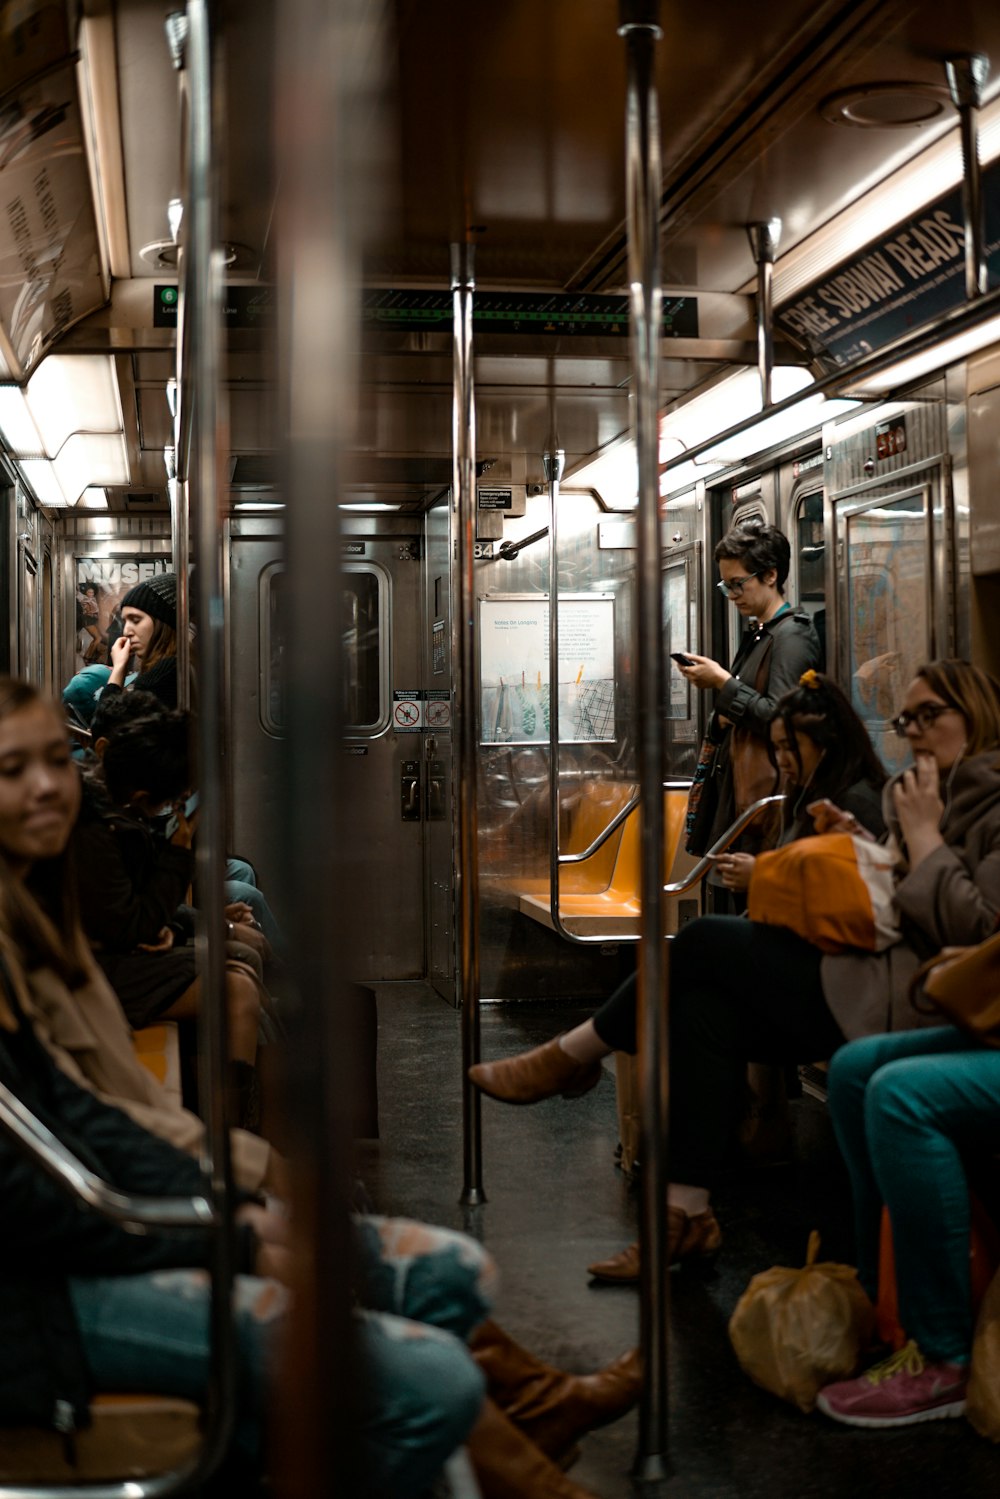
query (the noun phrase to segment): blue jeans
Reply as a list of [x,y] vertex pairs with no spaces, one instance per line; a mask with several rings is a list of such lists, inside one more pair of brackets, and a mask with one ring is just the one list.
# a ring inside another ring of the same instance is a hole
[[[463,1235],[404,1220],[367,1218],[357,1220],[362,1301],[369,1304],[359,1312],[359,1353],[365,1372],[360,1399],[367,1472],[374,1492],[395,1499],[410,1499],[422,1492],[476,1423],[484,1393],[483,1377],[464,1345],[464,1338],[488,1314],[495,1272],[492,1260],[480,1246]],[[209,1358],[208,1275],[202,1270],[173,1270],[137,1276],[75,1279],[69,1284],[86,1355],[97,1389],[123,1392],[151,1391],[198,1400],[205,1390]],[[267,1376],[289,1298],[277,1282],[239,1276],[233,1298],[241,1366],[236,1444],[250,1458],[258,1456],[267,1394]]]
[[252,867],[248,862],[235,858],[229,858],[226,863],[225,878],[225,895],[227,903],[243,902],[249,906],[255,920],[277,956],[283,942],[281,931],[264,895],[256,883],[256,877]]
[[874,1301],[878,1290],[878,1249],[882,1205],[887,1206],[892,1224],[900,1318],[906,1332],[931,1361],[968,1361],[973,1329],[969,1267],[970,1237],[969,1191],[963,1157],[971,1152],[1000,1149],[1000,1052],[977,1048],[955,1028],[944,1027],[862,1038],[837,1051],[829,1067],[829,1102],[837,1138],[848,1168],[853,1190],[860,1283]]

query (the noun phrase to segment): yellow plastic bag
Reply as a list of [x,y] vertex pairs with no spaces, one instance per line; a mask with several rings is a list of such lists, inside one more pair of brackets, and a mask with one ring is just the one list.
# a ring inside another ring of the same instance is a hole
[[996,1443],[1000,1443],[1000,1270],[994,1276],[981,1305],[977,1321],[973,1345],[966,1411],[967,1418],[979,1434]]
[[774,1267],[754,1277],[735,1308],[729,1326],[730,1338],[741,1367],[757,1384],[808,1412],[814,1408],[817,1394],[826,1384],[855,1374],[861,1351],[871,1337],[875,1311],[858,1281],[855,1268],[835,1263],[816,1263],[820,1244],[819,1233],[810,1234],[805,1268]]

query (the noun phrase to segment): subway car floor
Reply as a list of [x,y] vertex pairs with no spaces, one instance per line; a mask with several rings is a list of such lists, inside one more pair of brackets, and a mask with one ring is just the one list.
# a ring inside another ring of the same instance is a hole
[[[487,1203],[475,1210],[461,1208],[460,1016],[426,984],[377,985],[379,1023],[380,1140],[360,1143],[359,1168],[378,1211],[413,1216],[468,1231],[484,1243],[499,1263],[502,1278],[495,1315],[514,1335],[550,1362],[581,1372],[597,1367],[637,1342],[638,1294],[633,1288],[596,1286],[584,1266],[636,1237],[637,1194],[614,1164],[618,1134],[613,1072],[584,1098],[517,1109],[483,1100],[483,1174]],[[792,1103],[793,1158],[783,1165],[741,1170],[715,1203],[726,1242],[715,1270],[671,1274],[670,1479],[662,1492],[690,1499],[784,1499],[989,1493],[1000,1490],[1000,1451],[976,1435],[963,1419],[932,1422],[890,1433],[837,1427],[817,1414],[806,1416],[751,1384],[736,1365],[726,1334],[728,1317],[751,1275],[774,1264],[801,1264],[810,1228],[821,1229],[824,1258],[849,1258],[849,1194],[823,1104],[807,1097]],[[571,1477],[601,1499],[630,1499],[638,1424],[636,1413],[586,1438]],[[549,1004],[484,1005],[481,1044],[485,1057],[507,1055],[538,1043],[590,1013]]]

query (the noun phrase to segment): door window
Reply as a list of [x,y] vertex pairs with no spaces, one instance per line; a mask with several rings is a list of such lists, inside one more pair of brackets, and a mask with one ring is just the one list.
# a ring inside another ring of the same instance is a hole
[[896,736],[891,724],[917,667],[931,655],[928,547],[928,490],[921,489],[877,500],[845,517],[846,563],[844,625],[847,659],[847,675],[853,704],[866,724],[876,750],[890,772],[902,767],[909,759],[908,745]]
[[[342,664],[344,730],[351,735],[374,734],[385,728],[388,672],[386,579],[380,569],[348,563],[343,580]],[[260,613],[262,635],[260,653],[262,718],[267,731],[281,734],[286,726],[285,685],[287,574],[281,564],[266,568],[261,579],[262,605]]]

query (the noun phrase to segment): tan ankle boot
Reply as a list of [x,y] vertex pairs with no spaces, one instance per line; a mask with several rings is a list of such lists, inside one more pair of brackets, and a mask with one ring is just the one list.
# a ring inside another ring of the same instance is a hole
[[481,1063],[469,1068],[468,1076],[475,1086],[492,1098],[512,1104],[527,1105],[558,1094],[568,1098],[581,1096],[596,1085],[602,1073],[601,1061],[579,1062],[562,1050],[557,1037],[542,1045],[517,1056],[490,1063]]
[[[667,1259],[669,1264],[691,1261],[710,1261],[717,1255],[722,1243],[721,1229],[711,1209],[692,1217],[670,1205],[667,1209]],[[596,1279],[616,1283],[636,1283],[640,1276],[640,1252],[638,1243],[633,1243],[624,1250],[606,1260],[597,1262],[588,1266],[588,1273]]]
[[587,1376],[572,1375],[548,1365],[520,1345],[495,1322],[485,1322],[469,1342],[474,1358],[486,1375],[489,1396],[509,1419],[515,1423],[549,1458],[562,1463],[584,1433],[618,1419],[636,1403],[641,1389],[641,1370],[637,1349],[625,1354],[601,1370]]
[[489,1399],[484,1402],[483,1412],[466,1443],[483,1499],[597,1499],[594,1495],[573,1482],[512,1422]]

